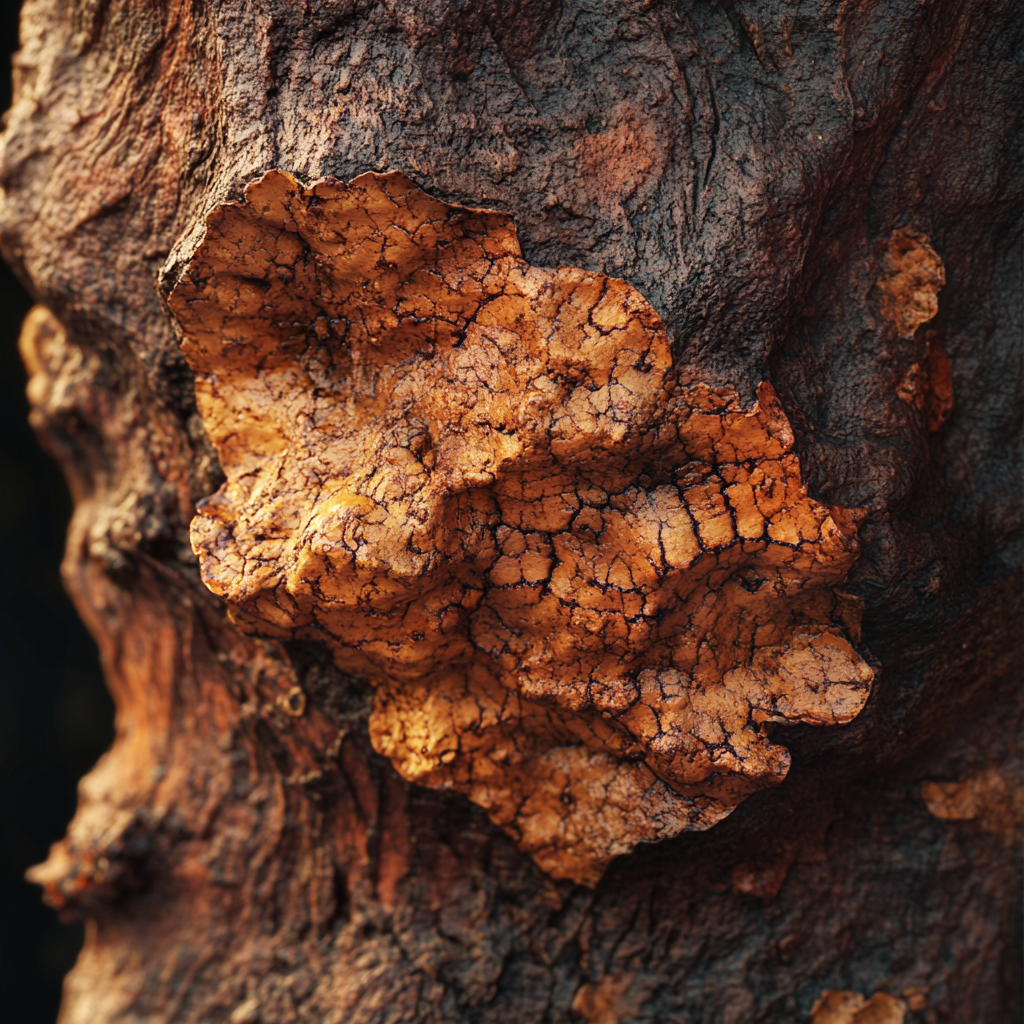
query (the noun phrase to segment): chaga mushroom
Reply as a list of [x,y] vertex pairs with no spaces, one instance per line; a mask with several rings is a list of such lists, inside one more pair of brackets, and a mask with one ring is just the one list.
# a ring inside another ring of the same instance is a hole
[[750,408],[726,382],[682,383],[675,378],[669,340],[654,308],[627,282],[574,268],[545,269],[524,262],[510,216],[438,202],[400,174],[365,174],[346,184],[330,177],[307,187],[274,170],[248,186],[243,201],[215,208],[201,243],[170,297],[206,426],[226,474],[226,483],[202,504],[191,529],[205,584],[228,602],[236,622],[255,634],[326,641],[345,670],[365,675],[377,686],[371,740],[407,780],[467,793],[551,875],[594,883],[610,859],[644,842],[714,825],[748,795],[785,777],[790,755],[768,736],[773,723],[848,723],[865,703],[874,673],[857,652],[860,605],[839,590],[858,554],[855,515],[808,498],[786,417],[767,382]]

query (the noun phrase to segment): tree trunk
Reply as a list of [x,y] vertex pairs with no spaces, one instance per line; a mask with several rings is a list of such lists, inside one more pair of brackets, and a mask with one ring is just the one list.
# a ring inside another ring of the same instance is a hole
[[99,646],[118,714],[116,743],[85,779],[69,834],[31,874],[60,913],[88,919],[86,944],[66,983],[61,1022],[635,1022],[1004,1022],[1021,1016],[1020,485],[1020,16],[1006,1],[583,3],[575,0],[220,3],[28,0],[3,148],[3,251],[39,301],[21,335],[35,426],[67,474],[75,500],[64,579]]

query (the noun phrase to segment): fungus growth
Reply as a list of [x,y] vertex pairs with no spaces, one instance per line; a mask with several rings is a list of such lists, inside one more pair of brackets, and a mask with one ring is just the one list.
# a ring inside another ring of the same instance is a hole
[[395,172],[304,185],[273,170],[209,216],[206,234],[169,298],[196,381],[198,405],[227,477],[224,486],[203,502],[191,529],[205,584],[228,602],[235,621],[262,635],[323,640],[346,670],[368,676],[376,687],[370,739],[406,779],[467,794],[552,876],[593,883],[612,858],[644,842],[714,825],[751,793],[783,779],[789,752],[768,737],[772,723],[840,724],[851,721],[867,699],[873,672],[855,650],[861,605],[838,590],[857,557],[856,523],[849,512],[808,498],[785,414],[767,382],[747,407],[732,387],[677,381],[665,329],[652,306],[627,282],[577,268],[537,268],[523,260],[509,215],[441,203]]

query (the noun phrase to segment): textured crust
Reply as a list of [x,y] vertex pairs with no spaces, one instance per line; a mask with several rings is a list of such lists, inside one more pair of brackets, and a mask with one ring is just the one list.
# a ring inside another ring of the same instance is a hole
[[238,621],[259,634],[328,640],[344,668],[368,675],[378,687],[371,731],[373,743],[410,781],[467,792],[551,875],[594,882],[612,857],[647,842],[715,824],[751,792],[784,778],[790,758],[766,733],[768,723],[836,724],[851,721],[867,698],[873,674],[843,630],[858,627],[859,609],[836,591],[858,555],[852,515],[807,497],[787,420],[767,382],[747,409],[730,387],[675,383],[666,332],[650,303],[624,281],[572,268],[543,269],[524,262],[509,217],[437,202],[400,174],[364,174],[346,185],[330,178],[306,187],[276,170],[247,187],[245,201],[214,210],[203,241],[170,299],[197,382],[199,407],[228,479],[193,521],[192,540],[208,587],[228,600]]

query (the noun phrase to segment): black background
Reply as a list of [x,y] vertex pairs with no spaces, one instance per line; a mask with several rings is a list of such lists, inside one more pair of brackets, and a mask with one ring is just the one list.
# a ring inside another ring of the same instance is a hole
[[[27,422],[28,408],[24,395],[25,375],[17,351],[18,330],[32,301],[7,267],[0,263],[0,570],[0,1019],[6,1024],[51,1024],[56,1019],[62,977],[71,966],[83,939],[81,926],[60,925],[52,911],[41,904],[39,890],[22,880],[26,867],[45,859],[49,844],[60,838],[74,811],[76,782],[93,764],[112,739],[113,708],[102,681],[94,642],[78,619],[60,581],[59,568],[70,503],[60,472],[39,446]],[[0,108],[10,106],[10,55],[17,47],[17,4],[0,0],[0,44],[3,48],[0,81]]]

